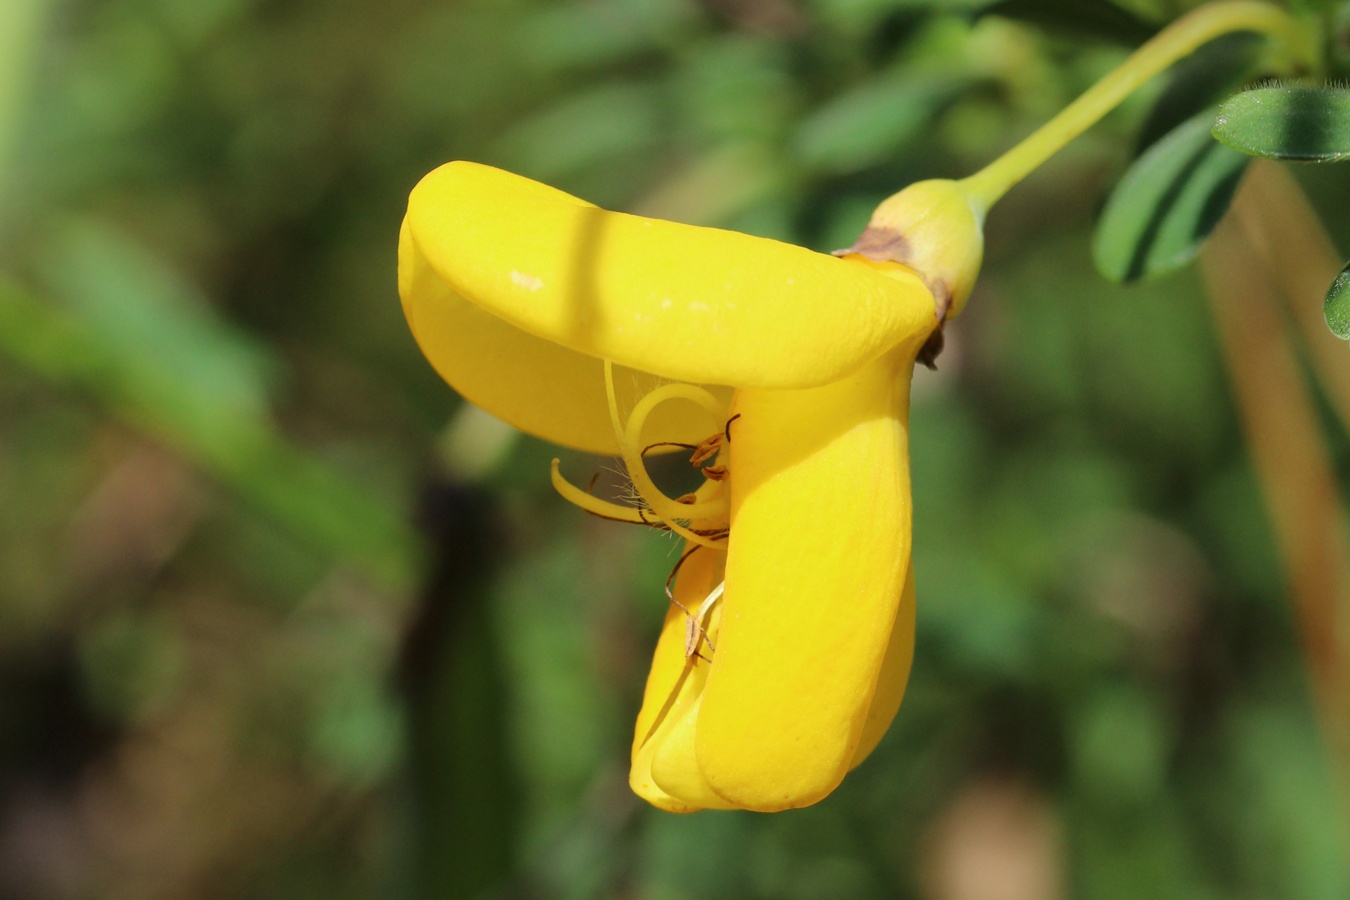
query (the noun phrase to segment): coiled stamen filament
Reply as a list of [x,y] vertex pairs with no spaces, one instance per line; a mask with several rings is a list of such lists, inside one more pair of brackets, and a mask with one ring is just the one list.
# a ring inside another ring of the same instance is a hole
[[554,488],[565,499],[584,510],[602,518],[633,524],[654,525],[659,524],[641,508],[623,505],[604,500],[580,489],[566,480],[560,473],[560,459],[554,458],[551,463],[551,480]]
[[[642,430],[648,418],[658,405],[669,400],[684,400],[699,405],[716,422],[723,414],[722,405],[705,389],[691,384],[673,383],[664,385],[644,395],[633,408],[626,425],[619,420],[612,364],[606,359],[604,366],[606,389],[611,421],[629,477],[638,496],[639,505],[632,506],[606,501],[570,483],[561,475],[559,459],[552,460],[551,478],[554,488],[568,501],[594,515],[610,520],[668,530],[699,546],[723,550],[728,531],[724,523],[729,513],[729,503],[724,492],[717,484],[726,477],[725,467],[706,467],[707,480],[693,493],[672,499],[657,487],[646,470],[644,459],[647,452],[658,447],[672,446],[692,450],[696,466],[710,459],[721,445],[722,437],[720,433],[696,445],[666,441],[645,446],[641,444]],[[693,528],[694,521],[710,522],[713,527]]]
[[647,418],[660,403],[674,399],[684,399],[700,405],[716,422],[721,415],[720,403],[706,390],[691,384],[673,383],[664,385],[644,395],[633,409],[625,426],[620,426],[611,363],[607,360],[605,364],[605,377],[611,417],[629,476],[643,501],[663,520],[689,520],[711,518],[728,514],[728,502],[723,498],[689,504],[680,503],[660,490],[647,473],[641,452],[642,445],[641,434]]

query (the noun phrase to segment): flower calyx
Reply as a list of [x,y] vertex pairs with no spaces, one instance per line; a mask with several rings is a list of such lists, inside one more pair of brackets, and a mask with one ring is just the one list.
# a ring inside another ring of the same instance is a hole
[[982,262],[984,208],[958,181],[938,179],[914,183],[882,202],[873,213],[866,227],[852,246],[834,253],[840,257],[860,256],[872,261],[900,263],[917,273],[933,295],[939,324],[920,353],[917,360],[932,369],[943,344],[942,327],[946,320],[959,314],[973,287]]

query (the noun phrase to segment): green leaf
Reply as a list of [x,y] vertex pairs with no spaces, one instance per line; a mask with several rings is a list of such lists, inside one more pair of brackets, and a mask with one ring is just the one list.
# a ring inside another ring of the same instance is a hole
[[1125,9],[1107,0],[999,0],[981,10],[980,16],[991,14],[1024,21],[1058,33],[1109,41],[1131,47],[1143,42],[1156,33],[1154,27]]
[[[148,405],[174,404],[172,419],[181,431],[197,434],[219,447],[267,419],[269,384],[276,379],[275,363],[263,345],[218,317],[193,283],[142,246],[95,220],[71,218],[55,222],[38,248],[37,269],[52,297],[96,336],[103,348],[99,355],[120,360],[119,377],[146,395]],[[156,379],[160,373],[172,373],[172,379]]]
[[657,88],[649,83],[632,82],[608,84],[583,90],[555,101],[535,115],[524,119],[500,136],[493,145],[493,154],[510,167],[545,181],[560,180],[586,166],[599,164],[625,153],[633,153],[658,144],[661,133],[661,97]]
[[1330,330],[1340,339],[1350,339],[1350,263],[1338,275],[1327,292],[1323,306],[1324,317]]
[[398,503],[285,437],[269,410],[269,371],[275,364],[262,345],[218,315],[183,274],[146,247],[93,220],[70,220],[52,229],[37,258],[51,297],[39,297],[7,279],[0,279],[0,353],[43,378],[91,398],[99,408],[175,449],[319,553],[361,570],[384,585],[405,590],[416,574],[421,544]]
[[791,145],[793,154],[806,165],[822,171],[840,173],[857,171],[890,158],[918,135],[923,128],[967,83],[963,77],[941,74],[924,76],[901,71],[864,84],[829,101],[810,115],[797,130]]
[[1303,87],[1269,86],[1249,90],[1232,97],[1220,107],[1213,133],[1218,140],[1249,155],[1266,158],[1303,161],[1338,161],[1350,159],[1350,90],[1331,87]]
[[1212,112],[1208,110],[1172,130],[1137,159],[1116,186],[1099,221],[1093,240],[1093,257],[1100,272],[1111,281],[1126,283],[1171,272],[1189,263],[1226,210],[1249,158],[1212,140],[1209,131]]
[[672,39],[698,23],[689,4],[676,0],[602,0],[581,4],[557,4],[543,7],[523,18],[518,33],[522,58],[535,68],[548,72],[572,68],[592,67],[638,57],[670,43]]

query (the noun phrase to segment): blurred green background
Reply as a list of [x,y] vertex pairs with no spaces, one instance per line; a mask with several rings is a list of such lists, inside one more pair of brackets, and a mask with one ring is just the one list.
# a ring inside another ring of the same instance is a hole
[[[460,157],[503,166],[611,207],[782,238],[825,251],[850,244],[878,200],[917,178],[967,175],[1042,122],[1186,4],[1174,0],[991,5],[973,0],[5,0],[0,10],[0,898],[354,897],[903,898],[1333,898],[1350,896],[1348,842],[1329,755],[1318,729],[1273,540],[1194,272],[1127,289],[1108,285],[1091,269],[1090,226],[1131,154],[1157,85],[1064,152],[990,215],[986,271],[935,372],[917,373],[912,432],[919,620],[915,672],[900,717],[879,750],[823,804],[794,813],[665,815],[641,805],[625,786],[630,731],[677,549],[670,540],[588,518],[551,493],[546,463],[555,450],[465,409],[419,355],[403,321],[395,288],[395,238],[408,189],[434,165]],[[1350,209],[1350,183],[1338,168],[1299,171],[1326,210]],[[1350,462],[1344,432],[1330,428],[1341,474]],[[573,455],[574,472],[610,464]]]

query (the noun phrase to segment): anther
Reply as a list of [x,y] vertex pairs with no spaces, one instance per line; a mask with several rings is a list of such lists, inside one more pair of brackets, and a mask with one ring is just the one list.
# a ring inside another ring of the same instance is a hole
[[727,466],[723,465],[711,466],[702,468],[702,474],[709,480],[719,482],[725,480],[729,472]]
[[721,404],[705,389],[694,385],[675,383],[665,385],[644,395],[633,408],[625,425],[620,420],[613,380],[612,361],[604,360],[605,384],[610,416],[628,474],[645,507],[672,531],[694,542],[707,542],[683,523],[721,517],[727,514],[727,500],[721,497],[689,503],[679,503],[665,494],[655,485],[646,469],[641,450],[644,445],[640,438],[643,426],[649,414],[660,404],[669,400],[679,399],[695,403],[716,417]]
[[709,436],[696,447],[690,448],[694,451],[690,458],[690,464],[696,467],[716,456],[723,442],[723,434],[719,433]]
[[684,449],[696,451],[701,445],[695,445],[686,443],[669,441],[663,441],[647,445],[642,449],[641,454],[644,458],[650,452],[655,449],[664,447],[668,447]]

